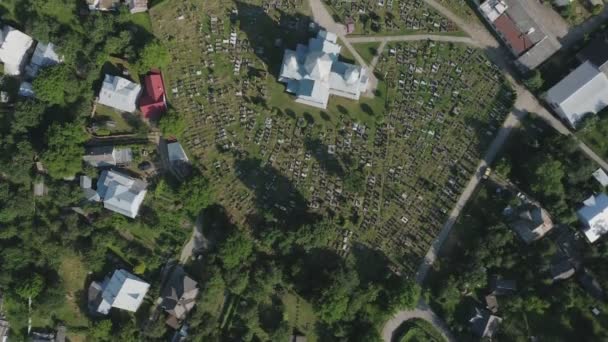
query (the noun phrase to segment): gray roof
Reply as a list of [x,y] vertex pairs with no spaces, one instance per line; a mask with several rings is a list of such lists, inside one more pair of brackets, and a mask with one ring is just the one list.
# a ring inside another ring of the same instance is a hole
[[492,338],[497,331],[502,318],[492,315],[486,310],[475,308],[475,316],[469,320],[471,324],[471,328],[474,333],[479,336],[483,338]]
[[199,290],[195,281],[187,275],[181,266],[175,266],[167,283],[163,289],[161,294],[162,298],[161,306],[166,312],[175,317],[174,322],[183,320],[189,311],[194,307]]
[[143,281],[139,278],[123,269],[115,270],[111,278],[107,278],[100,284],[94,281],[89,288],[89,307],[91,311],[101,314],[106,315],[112,307],[124,310],[135,312],[142,303],[150,285]]
[[39,72],[40,68],[42,68],[58,64],[58,63],[62,62],[62,58],[59,56],[55,50],[55,47],[53,43],[48,43],[39,42],[36,46],[36,48],[32,56],[30,63],[26,68],[27,75],[33,78],[36,77]]
[[555,108],[557,112],[573,126],[588,113],[596,113],[600,111],[608,105],[608,77],[590,62],[585,62],[577,68],[548,91],[546,97],[547,101]]
[[132,152],[131,148],[119,148],[112,146],[99,146],[97,147],[88,148],[85,153],[85,156],[83,156],[83,160],[89,164],[94,167],[104,167],[127,164],[132,162]]
[[103,200],[105,209],[106,208],[132,218],[137,216],[140,206],[143,201],[146,194],[146,190],[147,184],[139,179],[135,179],[115,171],[103,171],[97,183],[97,192]]
[[125,112],[133,112],[137,109],[136,105],[141,93],[141,87],[140,85],[118,76],[106,75],[99,94],[99,103]]

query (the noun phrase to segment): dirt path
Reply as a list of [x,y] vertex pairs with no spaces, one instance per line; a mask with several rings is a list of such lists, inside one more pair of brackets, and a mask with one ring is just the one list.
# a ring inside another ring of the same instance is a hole
[[388,42],[411,41],[430,40],[444,42],[451,42],[462,43],[471,45],[479,47],[479,43],[473,39],[469,37],[459,36],[443,35],[429,34],[417,34],[413,35],[384,36],[370,36],[352,37],[348,37],[345,39],[351,43],[369,43],[373,42],[384,43]]

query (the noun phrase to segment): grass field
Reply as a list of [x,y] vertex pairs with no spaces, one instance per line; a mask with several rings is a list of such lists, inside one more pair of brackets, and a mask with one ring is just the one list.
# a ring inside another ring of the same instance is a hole
[[373,59],[378,53],[377,49],[379,48],[380,44],[378,43],[361,43],[357,44],[353,44],[353,46],[368,65],[370,65],[370,64]]
[[312,305],[304,300],[296,294],[291,292],[286,292],[281,298],[286,311],[287,319],[292,325],[292,327],[297,329],[306,335],[309,341],[317,341],[317,338],[315,334],[314,329],[316,318],[313,311]]

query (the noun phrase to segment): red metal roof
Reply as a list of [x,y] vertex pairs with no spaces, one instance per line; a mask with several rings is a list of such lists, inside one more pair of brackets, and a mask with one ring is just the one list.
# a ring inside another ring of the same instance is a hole
[[518,57],[534,45],[528,36],[526,32],[521,32],[518,28],[515,22],[505,13],[504,13],[496,19],[493,24],[494,24],[498,32],[500,32],[503,38],[511,47],[515,52]]
[[159,72],[152,72],[144,77],[145,92],[140,101],[140,110],[145,118],[156,118],[162,114],[166,110],[165,97],[164,98],[165,92],[162,76]]

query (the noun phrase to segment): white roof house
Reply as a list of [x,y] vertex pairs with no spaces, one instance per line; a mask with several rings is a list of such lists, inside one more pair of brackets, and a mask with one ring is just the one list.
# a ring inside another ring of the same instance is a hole
[[26,66],[26,72],[30,78],[35,78],[39,72],[40,68],[42,68],[58,64],[62,62],[63,60],[57,53],[55,50],[55,46],[52,42],[47,44],[45,43],[39,42],[36,46],[29,65]]
[[114,171],[103,171],[97,183],[97,192],[103,201],[105,208],[132,218],[136,217],[140,207],[145,197],[147,184],[139,179],[135,179]]
[[603,193],[597,196],[592,196],[584,201],[584,206],[577,211],[577,216],[584,226],[583,231],[588,241],[592,243],[599,239],[604,234],[608,232],[608,196]]
[[150,285],[132,274],[123,269],[119,269],[114,272],[111,278],[106,278],[101,284],[94,282],[89,290],[90,293],[92,288],[97,294],[90,299],[94,302],[91,308],[100,314],[107,315],[112,307],[133,312],[136,312],[143,301]]
[[508,4],[501,0],[488,0],[480,5],[479,9],[484,16],[491,22],[493,22],[505,12],[508,8]]
[[327,107],[329,95],[337,95],[355,100],[359,99],[361,92],[366,92],[368,81],[367,70],[358,66],[338,61],[341,46],[336,43],[338,37],[334,34],[323,30],[318,33],[317,38],[310,38],[308,46],[298,44],[296,50],[286,49],[278,81],[286,83],[288,92],[295,94],[297,102],[323,109]]
[[563,119],[567,120],[573,128],[584,116],[590,113],[596,114],[608,105],[608,77],[589,61],[588,61],[582,64],[548,91],[546,97],[547,101]]
[[118,76],[106,75],[99,94],[99,103],[125,112],[134,112],[137,108],[137,102],[141,93],[141,86],[126,79],[120,77]]
[[34,42],[31,37],[7,25],[5,25],[0,32],[0,60],[4,65],[4,73],[10,75],[20,75],[29,50]]
[[148,0],[126,0],[126,4],[127,4],[131,14],[147,11],[148,7]]

